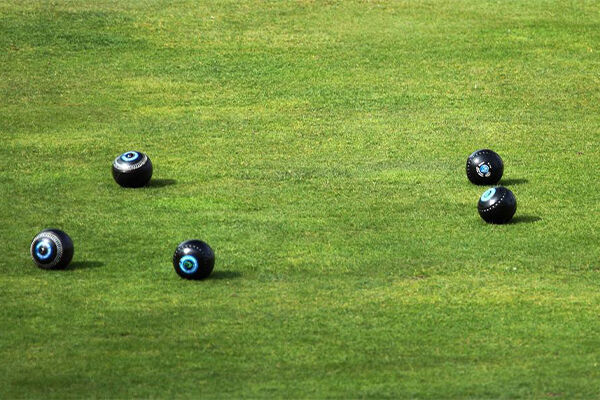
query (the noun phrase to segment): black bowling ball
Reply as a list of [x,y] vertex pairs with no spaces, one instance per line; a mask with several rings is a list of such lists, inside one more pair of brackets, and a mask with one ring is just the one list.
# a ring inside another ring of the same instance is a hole
[[498,224],[503,224],[509,222],[515,214],[517,206],[517,202],[513,192],[504,187],[494,187],[485,191],[480,198],[478,204],[478,211],[482,219],[489,223]]
[[153,169],[151,161],[147,155],[143,153],[135,151],[128,151],[118,156],[113,162],[112,171],[113,177],[118,184],[123,187],[137,188],[145,186],[150,180],[152,176]]
[[173,256],[173,265],[177,274],[181,277],[187,279],[203,279],[209,276],[214,268],[215,258],[214,252],[208,244],[199,240],[188,240],[179,244]]
[[469,180],[473,183],[479,185],[493,185],[499,182],[502,177],[504,168],[503,161],[499,155],[493,151],[488,149],[482,149],[474,152],[468,157],[466,165],[466,173]]
[[71,238],[63,231],[56,229],[47,229],[36,235],[31,244],[30,251],[33,260],[37,266],[43,269],[61,269],[66,268],[71,261],[74,253],[74,247]]

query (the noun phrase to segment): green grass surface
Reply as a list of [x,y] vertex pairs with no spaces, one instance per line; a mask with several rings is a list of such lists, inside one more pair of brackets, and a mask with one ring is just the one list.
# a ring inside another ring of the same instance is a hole
[[[598,184],[600,104],[600,3],[589,1],[124,1],[0,1],[0,398],[264,398],[600,398],[600,188]],[[476,202],[485,189],[468,184],[463,170],[467,154],[481,147],[493,148],[505,158],[505,184],[514,191],[520,206],[513,224],[488,226],[477,215]],[[66,271],[43,271],[33,266],[28,251],[32,236],[47,226],[69,232],[76,245],[74,262]],[[191,238],[202,238],[214,248],[218,260],[212,278],[202,282],[181,281],[172,269],[171,256],[178,242]],[[139,190],[123,190],[114,183],[109,170],[115,156],[132,148],[149,154],[155,166],[153,186]]]

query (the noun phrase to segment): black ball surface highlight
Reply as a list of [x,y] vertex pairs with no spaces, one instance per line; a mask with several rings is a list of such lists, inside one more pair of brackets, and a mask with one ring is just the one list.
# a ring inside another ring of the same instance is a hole
[[118,156],[113,162],[112,171],[113,177],[118,184],[123,187],[136,188],[145,186],[150,180],[152,176],[153,169],[151,161],[147,155],[143,153],[135,151],[128,151]]
[[493,185],[499,182],[502,177],[504,168],[503,162],[500,156],[492,150],[486,149],[482,149],[474,152],[468,157],[466,165],[466,173],[469,180],[476,185]]
[[214,252],[208,244],[199,240],[188,240],[179,244],[173,256],[173,265],[177,274],[184,279],[203,279],[209,276],[214,268],[215,258]]
[[517,207],[517,202],[513,192],[504,187],[499,186],[499,187],[490,188],[483,193],[478,202],[478,211],[482,219],[489,223],[498,224],[503,224],[509,222],[515,214]]
[[62,269],[67,267],[71,261],[74,253],[74,247],[71,238],[63,231],[56,229],[46,229],[36,235],[32,241],[30,248],[30,253],[35,264],[42,269]]

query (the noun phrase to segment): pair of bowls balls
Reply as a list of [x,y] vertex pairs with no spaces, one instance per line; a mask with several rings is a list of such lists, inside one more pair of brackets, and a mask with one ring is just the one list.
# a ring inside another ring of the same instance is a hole
[[136,151],[129,151],[120,155],[114,160],[112,168],[112,174],[114,179],[120,186],[128,188],[138,188],[147,185],[152,176],[153,168],[150,158],[144,153]]
[[[74,253],[74,247],[72,239],[64,231],[57,229],[46,229],[36,235],[32,241],[30,248],[30,253],[35,264],[42,269],[54,270],[66,268],[72,260]],[[187,240],[178,245],[173,257],[173,265],[177,274],[181,277],[187,279],[203,279],[209,276],[214,268],[215,258],[214,252],[208,244],[199,240]]]
[[[478,212],[482,219],[488,223],[499,224],[503,224],[509,222],[515,214],[517,206],[517,202],[513,192],[503,186],[499,186],[488,189],[483,193],[478,202]],[[473,184],[480,185],[494,185],[498,183],[502,177],[504,169],[504,165],[500,156],[492,150],[486,149],[482,149],[474,152],[468,157],[466,165],[466,173],[468,178]]]
[[[63,269],[67,267],[71,261],[74,253],[74,247],[71,238],[64,231],[56,229],[46,229],[36,235],[31,244],[30,253],[36,265],[44,269]],[[113,162],[112,173],[115,180],[118,184],[124,187],[141,187],[147,184],[151,178],[153,169],[151,161],[145,154],[135,151],[129,151],[117,157]]]
[[[215,258],[214,253],[210,246],[204,242],[199,240],[188,240],[178,245],[173,257],[173,265],[177,274],[181,277],[187,279],[204,279],[210,275],[214,267]],[[129,151],[120,155],[114,160],[112,170],[113,177],[120,186],[130,188],[138,188],[147,185],[152,176],[153,168],[150,158],[144,153],[136,151]]]

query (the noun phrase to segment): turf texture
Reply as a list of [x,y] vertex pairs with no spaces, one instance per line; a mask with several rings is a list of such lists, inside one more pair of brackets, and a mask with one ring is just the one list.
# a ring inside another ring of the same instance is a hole
[[[0,398],[449,398],[600,398],[600,187],[598,183],[600,128],[600,3],[593,1],[140,1],[0,1]],[[506,162],[503,183],[515,193],[519,205],[513,224],[489,226],[478,217],[476,203],[484,188],[469,184],[464,173],[466,157],[477,148],[494,148]],[[30,262],[29,243],[38,231],[52,226],[67,231],[75,241],[75,259],[66,271],[41,271]],[[215,249],[217,263],[210,280],[186,282],[174,273],[170,260],[177,244],[190,237],[205,240]],[[146,151],[155,167],[151,186],[127,191],[112,182],[111,160],[126,150]]]

